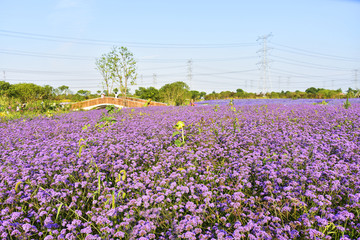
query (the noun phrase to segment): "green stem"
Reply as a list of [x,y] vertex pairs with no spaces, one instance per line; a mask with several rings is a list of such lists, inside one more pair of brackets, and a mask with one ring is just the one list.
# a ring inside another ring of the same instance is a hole
[[184,132],[183,128],[181,128],[182,130],[182,142],[185,143],[184,136]]

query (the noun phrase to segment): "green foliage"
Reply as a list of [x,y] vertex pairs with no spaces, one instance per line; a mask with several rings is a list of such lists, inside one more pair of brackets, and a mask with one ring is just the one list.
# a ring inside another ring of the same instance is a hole
[[146,103],[142,106],[147,107],[150,105],[150,104],[152,100],[150,99],[148,99]]
[[319,90],[319,89],[312,87],[308,88],[304,91],[308,94],[312,94],[315,95]]
[[121,108],[117,108],[116,106],[112,105],[107,105],[105,109],[107,110],[107,113],[111,115],[117,113],[121,111]]
[[349,103],[349,98],[347,98],[346,101],[343,106],[344,106],[345,109],[348,109],[351,105],[350,101]]
[[10,86],[10,87],[7,91],[7,95],[15,98],[19,99],[20,102],[25,103],[35,101],[40,99],[43,100],[47,100],[52,99],[53,95],[53,89],[51,86],[47,85],[43,86],[44,87],[31,83],[18,83],[20,84],[15,84]]
[[191,96],[190,98],[196,101],[202,99],[204,96],[205,98],[206,92],[200,92],[195,90],[191,90],[190,92]]
[[159,90],[153,87],[143,88],[145,87],[139,87],[139,89],[135,90],[135,95],[141,98],[142,99],[151,99],[155,101],[160,101]]
[[96,64],[96,69],[99,70],[99,71],[103,78],[103,82],[102,83],[105,89],[106,89],[106,94],[108,95],[111,91],[112,93],[112,88],[114,84],[114,79],[112,78],[110,62],[109,61],[109,54],[103,54],[100,58],[96,59],[95,66]]
[[87,97],[91,95],[91,91],[87,90],[78,90],[76,94],[78,94],[82,96]]
[[112,93],[114,84],[118,84],[120,91],[125,98],[127,94],[128,84],[134,85],[137,77],[136,70],[136,63],[135,59],[130,51],[125,47],[118,47],[114,46],[110,52],[102,55],[99,59],[96,59],[96,69],[98,69],[103,77],[103,83],[106,89],[108,94]]
[[60,94],[62,94],[66,95],[70,93],[69,86],[63,85],[61,86],[60,86],[56,89],[58,89]]
[[181,121],[178,121],[174,127],[175,129],[180,130],[182,131],[175,131],[172,136],[175,137],[176,137],[176,136],[181,134],[181,139],[177,138],[176,140],[175,138],[174,144],[178,147],[183,147],[181,146],[185,145],[185,138],[184,131],[185,123]]
[[177,106],[185,104],[186,100],[190,98],[191,94],[189,90],[189,86],[185,83],[180,81],[164,85],[159,91],[160,96],[161,100],[171,105],[175,105]]
[[112,123],[117,121],[114,117],[108,116],[103,115],[98,122]]
[[8,95],[10,94],[9,89],[11,88],[11,84],[7,82],[3,81],[0,81],[0,95],[10,96]]

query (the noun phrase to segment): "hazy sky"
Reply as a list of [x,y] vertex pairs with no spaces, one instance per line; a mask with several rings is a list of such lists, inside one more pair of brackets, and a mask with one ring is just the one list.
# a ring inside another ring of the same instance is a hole
[[[95,59],[110,51],[113,46],[125,46],[132,52],[137,60],[138,76],[137,85],[130,88],[154,86],[159,88],[165,84],[177,81],[184,81],[193,89],[206,92],[242,89],[254,92],[288,90],[304,90],[310,86],[334,89],[360,88],[360,1],[340,0],[273,0],[226,0],[222,1],[202,0],[165,1],[155,0],[110,1],[106,0],[0,0],[0,64],[1,78],[11,83],[32,82],[41,85],[48,84],[54,86],[67,85],[74,91],[85,89],[94,91],[102,89],[100,74],[95,69]],[[264,81],[262,67],[266,59],[268,74]],[[272,34],[266,41],[266,58],[264,59],[264,42],[262,37]]]

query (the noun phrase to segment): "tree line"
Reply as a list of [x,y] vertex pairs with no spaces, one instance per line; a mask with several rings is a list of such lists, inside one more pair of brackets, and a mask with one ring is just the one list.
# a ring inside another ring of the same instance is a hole
[[31,83],[25,83],[11,84],[4,81],[0,81],[0,104],[4,105],[4,102],[20,104],[38,101],[62,101],[75,102],[100,97],[101,94],[117,97],[119,93],[124,97],[130,95],[133,97],[168,103],[170,105],[181,105],[189,103],[192,100],[196,101],[204,99],[205,100],[245,98],[290,98],[294,99],[303,98],[332,98],[359,97],[359,91],[351,88],[347,90],[346,95],[341,89],[333,90],[311,87],[303,91],[297,90],[293,92],[289,91],[258,93],[247,92],[242,89],[236,89],[236,91],[223,91],[218,93],[214,91],[209,94],[202,91],[191,90],[185,82],[179,81],[167,84],[158,89],[154,87],[139,87],[132,96],[129,92],[129,85],[134,85],[137,79],[136,66],[136,62],[133,54],[125,47],[118,47],[114,46],[110,52],[104,54],[95,61],[96,68],[100,73],[102,77],[103,91],[98,90],[95,94],[88,90],[81,89],[74,93],[70,90],[69,86],[63,85],[56,88],[49,85],[41,86]]
[[[306,98],[329,99],[334,98],[359,97],[359,91],[351,88],[344,92],[340,89],[334,90],[312,87],[308,88],[304,91],[293,91],[269,92],[264,94],[260,93],[245,92],[243,89],[236,89],[236,91],[227,91],[207,93],[203,91],[190,90],[189,86],[184,82],[179,81],[167,84],[158,89],[152,86],[147,88],[143,87],[136,89],[134,94],[131,94],[129,88],[126,91],[127,96],[144,99],[150,99],[155,101],[168,103],[170,105],[182,105],[188,103],[192,98],[194,101],[205,100],[228,99],[268,98],[291,98],[293,99]],[[111,93],[106,90],[102,91],[98,90],[95,94],[88,90],[79,90],[75,93],[71,91],[69,86],[63,85],[56,88],[49,85],[40,86],[33,83],[25,83],[11,84],[4,81],[0,81],[0,96],[19,103],[26,103],[41,100],[49,100],[75,102],[100,97],[103,93],[112,97],[117,96],[118,88],[113,88]]]
[[207,94],[205,97],[206,100],[224,99],[239,98],[237,99],[258,98],[283,98],[298,99],[303,98],[314,99],[328,99],[352,97],[359,97],[359,91],[354,89],[350,88],[344,93],[341,89],[334,90],[321,88],[310,87],[303,91],[298,90],[294,91],[285,91],[275,92],[275,91],[264,93],[258,93],[246,92],[241,89],[237,89],[235,92],[231,91],[224,91],[217,93],[214,90],[211,94]]

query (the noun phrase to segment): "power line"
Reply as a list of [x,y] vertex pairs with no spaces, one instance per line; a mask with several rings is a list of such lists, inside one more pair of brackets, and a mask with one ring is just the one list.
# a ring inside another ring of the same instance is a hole
[[347,76],[350,74],[340,74],[322,75],[312,75],[301,73],[294,72],[280,69],[276,68],[272,68],[271,72],[275,72],[273,71],[283,74],[283,73],[290,74],[294,77],[299,77],[299,78],[303,77],[308,78],[324,78],[328,79],[329,77],[340,76]]
[[[197,59],[191,59],[197,62],[223,62],[232,61],[250,59],[254,59],[258,57],[256,56],[247,56],[243,57],[225,58],[215,58]],[[183,62],[189,59],[139,59],[139,62],[145,62],[158,63],[179,62]]]
[[211,73],[196,73],[192,75],[198,76],[202,75],[203,76],[207,76],[216,75],[229,74],[240,73],[251,72],[259,70],[257,69],[246,69],[248,70],[234,71],[223,72]]
[[335,60],[352,61],[360,61],[360,58],[356,58],[339,56],[321,53],[311,51],[293,47],[288,46],[272,42],[273,45],[279,46],[281,47],[290,49],[295,51],[283,50],[277,48],[278,50],[285,51],[298,54],[314,57],[321,58],[331,59]]
[[6,54],[17,55],[28,56],[46,58],[67,59],[68,60],[94,60],[94,57],[82,56],[67,55],[57,54],[40,53],[24,51],[14,50],[9,51],[9,50],[0,49],[0,53]]
[[194,43],[189,44],[171,43],[161,43],[139,42],[127,42],[100,40],[96,39],[80,38],[67,37],[50,35],[29,33],[13,31],[3,30],[0,29],[0,35],[4,36],[20,38],[39,40],[46,41],[67,42],[79,44],[100,45],[106,45],[110,46],[122,44],[131,45],[135,47],[150,48],[233,48],[251,46],[255,46],[255,43]]
[[[4,54],[15,55],[27,56],[31,57],[48,58],[62,59],[73,60],[94,60],[97,58],[94,56],[85,56],[73,55],[53,54],[49,53],[33,52],[17,50],[12,50],[0,49],[0,53]],[[245,56],[245,57],[223,58],[215,58],[197,59],[193,59],[199,62],[221,62],[241,60],[247,59],[256,58],[256,56]],[[136,58],[137,62],[143,62],[160,63],[179,62],[183,62],[188,59],[147,59]]]
[[9,68],[5,68],[4,71],[6,70],[7,72],[16,73],[32,74],[51,75],[82,75],[87,74],[90,72],[88,71],[57,71],[39,70],[20,69]]
[[[276,60],[277,62],[281,62],[286,64],[290,64],[298,66],[302,66],[304,67],[320,69],[335,70],[342,70],[347,71],[351,70],[347,68],[343,68],[334,66],[328,66],[317,64],[307,62],[299,61],[292,59],[282,57],[274,55],[271,56],[277,58],[282,59],[287,61],[282,61]],[[295,64],[295,63],[301,63],[299,64]],[[291,62],[296,62],[294,63]]]

